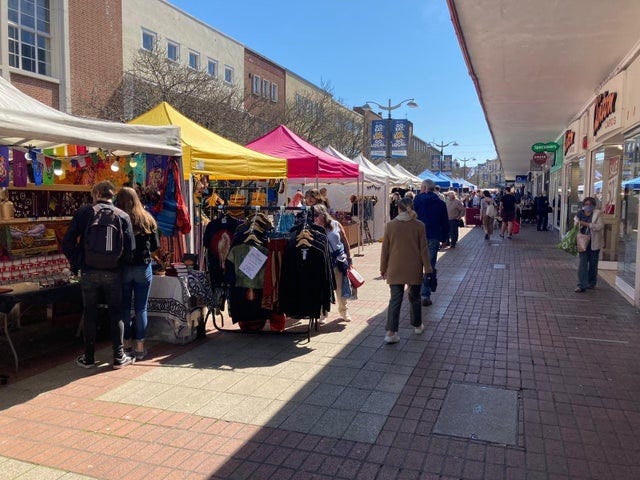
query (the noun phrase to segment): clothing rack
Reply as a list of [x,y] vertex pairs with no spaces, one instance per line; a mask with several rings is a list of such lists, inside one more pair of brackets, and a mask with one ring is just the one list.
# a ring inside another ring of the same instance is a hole
[[[318,331],[318,318],[312,317],[307,318],[309,322],[306,329],[303,330],[293,329],[300,326],[296,324],[291,325],[283,331],[260,330],[252,331],[246,331],[235,328],[225,328],[225,316],[217,306],[214,310],[210,309],[204,319],[203,330],[206,325],[208,317],[211,316],[213,325],[216,330],[223,332],[236,333],[294,335],[306,335],[309,343],[312,330]],[[229,211],[243,211],[248,214],[253,213],[266,212],[270,213],[299,212],[303,212],[305,226],[309,218],[313,219],[313,206],[302,206],[298,207],[280,206],[254,206],[250,205],[240,206],[231,206],[225,204],[210,208],[218,214],[225,214]],[[206,266],[208,274],[208,262],[204,262]],[[238,190],[233,187],[228,190]],[[311,211],[311,217],[308,216]]]

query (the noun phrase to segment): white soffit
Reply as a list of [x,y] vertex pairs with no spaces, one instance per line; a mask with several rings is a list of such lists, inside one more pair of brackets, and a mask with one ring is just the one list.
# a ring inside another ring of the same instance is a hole
[[533,153],[530,148],[533,143],[554,141],[595,94],[597,89],[628,53],[634,49],[640,38],[640,0],[448,0],[451,15],[472,77],[476,76],[476,86],[495,145],[507,179],[529,172],[529,162]]

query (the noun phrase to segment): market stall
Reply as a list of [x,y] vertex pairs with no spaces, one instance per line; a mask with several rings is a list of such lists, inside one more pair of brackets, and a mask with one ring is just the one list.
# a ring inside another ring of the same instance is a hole
[[111,179],[120,184],[128,179],[125,170],[134,152],[145,152],[159,158],[167,164],[182,152],[179,145],[180,130],[175,127],[136,126],[77,117],[52,109],[25,94],[0,77],[0,187],[3,194],[1,199],[3,216],[0,222],[0,282],[4,289],[2,303],[11,307],[8,312],[1,312],[5,333],[17,363],[17,354],[11,342],[9,324],[11,318],[19,328],[20,322],[20,303],[34,296],[54,302],[60,299],[77,300],[77,288],[60,288],[69,283],[69,265],[60,250],[60,241],[72,214],[84,203],[91,202],[90,189],[95,182],[105,179]]

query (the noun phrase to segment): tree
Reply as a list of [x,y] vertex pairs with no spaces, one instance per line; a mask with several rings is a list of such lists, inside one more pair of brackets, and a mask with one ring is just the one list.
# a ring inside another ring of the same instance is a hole
[[140,50],[135,52],[131,66],[124,74],[120,84],[114,86],[111,101],[105,106],[96,96],[86,100],[89,109],[99,118],[125,122],[149,110],[164,100],[199,124],[224,137],[241,144],[245,144],[282,124],[286,125],[293,131],[311,143],[322,148],[330,144],[350,157],[357,155],[361,149],[363,130],[362,118],[334,99],[329,84],[308,95],[297,95],[293,105],[286,105],[284,110],[271,102],[253,102],[249,108],[243,101],[243,93],[239,89],[228,85],[204,71],[194,69],[169,59],[165,50],[159,47],[162,42],[158,41],[152,51]]

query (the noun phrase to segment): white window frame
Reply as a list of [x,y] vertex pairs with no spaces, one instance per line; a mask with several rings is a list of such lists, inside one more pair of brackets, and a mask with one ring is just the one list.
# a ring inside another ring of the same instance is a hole
[[[150,30],[143,27],[141,30],[141,36],[142,34],[141,43],[141,49],[149,52],[153,51],[157,44],[157,34],[154,32]],[[145,45],[145,36],[147,36],[151,39],[152,43],[151,48],[146,48]]]
[[[22,1],[18,1],[11,5],[7,4],[8,32],[8,44],[9,66],[42,75],[51,76],[52,72],[51,23],[51,0],[33,0],[34,7],[33,16],[28,16],[22,9]],[[22,22],[25,18],[33,18],[33,27]],[[26,56],[26,50],[32,50],[33,57]],[[24,37],[32,36],[32,44]],[[32,64],[32,68],[25,68],[25,64]],[[44,12],[46,14],[44,19],[40,14]],[[15,32],[15,37],[11,36],[11,31]],[[13,20],[14,11],[17,18]],[[13,45],[15,52],[11,51]]]
[[[192,50],[189,50],[188,57],[188,67],[194,70],[199,70],[201,65],[200,58],[200,53],[196,51]],[[192,58],[196,58],[196,65],[195,68],[192,64]]]
[[270,92],[270,83],[268,80],[264,79],[263,78],[262,85],[262,97],[265,98],[269,98]]
[[[167,57],[170,61],[175,62],[179,62],[180,58],[180,44],[174,41],[168,40],[167,41]],[[176,54],[176,58],[171,58],[170,55],[170,47],[175,47]]]
[[278,100],[278,86],[276,83],[272,83],[271,85],[270,100],[273,102],[277,102]]
[[224,65],[224,83],[228,85],[233,85],[234,83],[234,68],[228,65]]
[[252,94],[259,96],[261,95],[262,81],[261,77],[258,75],[254,74],[252,78]]
[[[219,68],[219,64],[217,60],[210,58],[208,58],[207,65],[207,71],[208,75],[214,78],[218,78]],[[213,73],[211,72],[211,68],[213,64]]]

